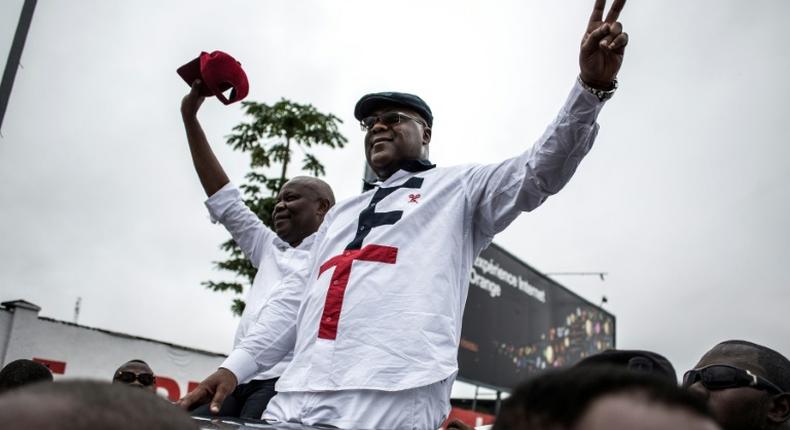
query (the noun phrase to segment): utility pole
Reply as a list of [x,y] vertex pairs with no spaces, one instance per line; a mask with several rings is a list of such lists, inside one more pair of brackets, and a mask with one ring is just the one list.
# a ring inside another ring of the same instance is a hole
[[21,57],[27,35],[32,19],[37,0],[25,0],[22,9],[18,25],[13,40],[0,85],[0,133],[2,130],[2,126],[4,117]]
[[81,301],[81,297],[78,297],[75,303],[74,312],[73,323],[77,325],[78,321],[80,311]]

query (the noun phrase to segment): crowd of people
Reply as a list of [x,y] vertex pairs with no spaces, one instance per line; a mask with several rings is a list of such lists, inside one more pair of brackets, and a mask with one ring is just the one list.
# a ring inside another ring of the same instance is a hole
[[[505,401],[492,430],[528,429],[533,430],[628,430],[632,429],[745,430],[773,430],[790,429],[790,360],[771,348],[744,340],[730,340],[719,343],[704,353],[694,368],[685,372],[679,382],[674,366],[663,356],[654,352],[637,350],[610,350],[590,356],[567,368],[539,373],[518,385]],[[174,429],[196,429],[200,426],[186,412],[155,394],[155,373],[145,361],[134,359],[123,364],[112,374],[112,383],[83,380],[66,380],[55,382],[47,366],[32,360],[20,359],[8,363],[0,372],[0,425],[7,429]],[[221,417],[239,417],[245,399],[229,397],[232,406],[222,406]],[[447,429],[472,430],[471,424],[455,419],[445,424]],[[251,399],[252,407],[259,407],[259,400]]]
[[790,361],[775,350],[748,341],[731,340],[719,343],[704,354],[694,368],[684,372],[680,386],[673,365],[661,355],[646,351],[608,351],[583,360],[568,369],[539,375],[519,386],[505,402],[493,429],[611,429],[715,429],[730,430],[783,429],[790,428]]
[[[196,116],[205,99],[203,82],[197,78],[180,105],[192,161],[206,196],[211,221],[223,224],[257,271],[229,356],[222,365],[177,403],[182,411],[143,392],[155,392],[155,374],[145,362],[131,359],[115,372],[112,385],[87,382],[41,382],[0,395],[0,414],[28,424],[11,428],[57,428],[32,425],[52,417],[63,423],[106,419],[104,428],[195,428],[183,410],[199,416],[225,416],[346,429],[437,429],[446,421],[450,408],[450,392],[458,370],[457,354],[471,266],[476,256],[521,213],[533,210],[564,187],[594,143],[598,129],[597,118],[606,101],[614,95],[628,37],[618,19],[626,0],[615,0],[606,13],[606,0],[596,0],[578,53],[580,72],[563,107],[540,139],[523,153],[497,164],[438,167],[428,160],[434,117],[429,105],[417,95],[395,92],[371,93],[358,100],[353,112],[365,132],[364,149],[368,165],[378,178],[361,194],[336,203],[330,185],[316,178],[299,176],[282,185],[273,212],[272,230],[246,205],[215,155]],[[774,350],[747,341],[727,341],[712,347],[683,378],[680,387],[673,365],[661,355],[645,351],[609,351],[585,359],[564,370],[541,373],[518,386],[502,406],[494,429],[779,429],[787,425],[790,414],[790,362]],[[34,366],[29,363],[2,374],[2,380],[19,381],[19,373],[33,375]],[[450,428],[468,428],[468,424],[452,421]],[[128,405],[147,402],[132,413]],[[48,404],[45,414],[34,405]]]
[[160,396],[156,395],[156,378],[153,371],[145,361],[134,359],[122,364],[111,377],[111,381],[72,379],[53,381],[53,375],[47,366],[31,359],[20,359],[9,362],[0,372],[0,428],[11,430],[93,430],[106,429],[129,430],[196,430],[200,427],[189,415]]

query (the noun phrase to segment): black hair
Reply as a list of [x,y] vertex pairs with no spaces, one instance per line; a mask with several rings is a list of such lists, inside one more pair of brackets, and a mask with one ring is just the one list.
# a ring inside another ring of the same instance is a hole
[[120,370],[131,363],[136,363],[141,364],[149,368],[150,370],[150,365],[146,362],[142,360],[138,359],[133,359],[126,362],[119,366],[115,373],[119,372]]
[[141,364],[151,369],[152,374],[154,372],[153,371],[148,363],[140,359],[133,359],[124,363],[117,368],[113,374],[113,375],[117,375],[123,368],[131,363],[136,363]]
[[2,392],[28,384],[41,381],[53,381],[53,376],[50,370],[44,365],[29,359],[20,359],[8,363],[0,372],[0,392]]
[[757,364],[765,370],[765,377],[780,388],[785,392],[790,392],[790,361],[784,356],[778,352],[765,346],[742,340],[728,340],[718,344],[717,346],[724,345],[731,345],[742,346],[750,348],[757,352]]
[[682,408],[703,417],[712,418],[704,400],[679,388],[676,383],[670,382],[666,378],[647,373],[630,371],[621,367],[591,365],[543,373],[518,386],[509,398],[503,402],[502,409],[494,424],[495,430],[571,427],[581,418],[591,404],[601,396],[633,391],[638,391],[645,394],[647,399],[672,407]]
[[83,380],[70,380],[44,384],[38,383],[18,389],[0,396],[0,416],[3,416],[3,428],[8,430],[33,428],[42,429],[57,429],[84,430],[103,429],[126,430],[198,430],[198,424],[191,419],[187,413],[164,399],[152,393],[125,385]]

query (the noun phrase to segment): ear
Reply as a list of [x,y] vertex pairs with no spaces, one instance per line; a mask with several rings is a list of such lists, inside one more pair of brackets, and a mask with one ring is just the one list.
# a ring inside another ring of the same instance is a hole
[[331,205],[328,199],[323,198],[319,198],[318,201],[318,206],[317,213],[323,220],[323,218],[329,210],[331,207]]
[[771,422],[779,424],[786,422],[790,417],[790,393],[784,393],[774,396],[771,400],[767,414],[767,417]]
[[431,135],[432,131],[430,127],[426,126],[423,127],[422,140],[422,145],[424,146],[429,144],[431,139]]

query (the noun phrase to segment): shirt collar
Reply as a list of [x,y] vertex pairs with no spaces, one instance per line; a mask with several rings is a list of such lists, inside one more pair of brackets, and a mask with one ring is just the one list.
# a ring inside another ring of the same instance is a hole
[[288,243],[283,240],[279,236],[275,236],[274,241],[275,246],[281,251],[284,251],[290,248],[301,250],[307,250],[309,251],[315,241],[316,233],[313,233],[307,237],[302,240],[298,246],[293,247]]
[[436,167],[436,165],[431,163],[429,160],[425,159],[414,160],[410,159],[411,160],[402,160],[399,164],[399,170],[384,181],[380,180],[375,182],[371,182],[363,181],[363,192],[374,188],[381,185],[385,182],[389,182],[400,178],[410,173],[415,173],[429,170]]
[[400,169],[410,172],[414,173],[429,170],[436,167],[436,165],[431,163],[428,159],[421,159],[419,160],[402,160],[399,165]]

